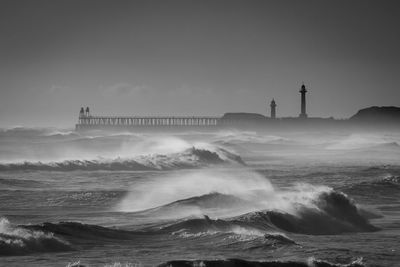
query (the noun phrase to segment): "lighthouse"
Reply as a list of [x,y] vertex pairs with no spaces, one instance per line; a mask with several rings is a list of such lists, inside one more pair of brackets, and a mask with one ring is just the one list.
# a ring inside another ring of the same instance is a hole
[[301,90],[299,91],[301,94],[301,113],[299,114],[299,118],[307,118],[308,116],[306,112],[306,95],[307,91],[305,86],[304,83],[301,87]]
[[270,115],[271,119],[275,119],[276,117],[276,106],[277,106],[274,99],[273,98],[270,104]]

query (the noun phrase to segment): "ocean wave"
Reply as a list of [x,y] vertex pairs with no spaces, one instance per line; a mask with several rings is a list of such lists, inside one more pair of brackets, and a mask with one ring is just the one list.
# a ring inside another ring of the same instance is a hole
[[45,223],[34,225],[25,225],[19,227],[33,231],[38,231],[64,237],[66,239],[70,239],[76,241],[77,239],[82,240],[92,240],[97,241],[110,239],[115,240],[128,240],[132,239],[137,236],[140,232],[135,232],[118,229],[104,227],[96,225],[80,223],[81,222],[65,222],[53,223],[45,222]]
[[[225,240],[219,245],[227,245],[238,242],[245,243],[244,249],[255,249],[276,246],[296,245],[295,241],[288,237],[285,233],[295,233],[315,235],[337,234],[348,232],[354,232],[373,231],[377,230],[360,213],[355,203],[342,193],[332,190],[320,192],[309,201],[302,203],[297,202],[296,212],[271,209],[252,212],[238,216],[222,219],[213,219],[207,216],[166,222],[150,227],[131,231],[73,222],[45,223],[34,225],[11,226],[7,221],[3,221],[0,234],[1,245],[7,249],[0,250],[6,255],[21,255],[34,252],[44,251],[48,252],[69,250],[73,249],[69,244],[77,245],[104,242],[111,240],[126,240],[137,241],[140,237],[144,238],[154,235],[169,235],[179,238],[201,238],[208,237]],[[227,206],[229,201],[234,205],[240,204],[240,199],[224,194],[212,193],[200,197],[177,201],[171,204],[177,209],[187,204],[208,207],[212,206],[212,201],[218,199]]]
[[169,234],[176,237],[186,239],[193,239],[212,238],[220,241],[218,246],[229,246],[239,243],[243,245],[242,249],[250,250],[261,249],[294,245],[297,245],[297,243],[284,234],[276,231],[268,231],[257,229],[249,224],[233,221],[218,219],[212,219],[205,215],[203,218],[194,218],[181,221],[162,227],[152,228],[155,232],[163,234]]
[[327,146],[326,149],[331,150],[356,150],[379,149],[386,149],[393,148],[398,150],[400,146],[396,141],[396,140],[389,136],[382,135],[364,134],[351,134],[343,139],[335,142]]
[[213,260],[181,260],[169,261],[165,263],[159,265],[159,267],[191,267],[202,266],[207,267],[222,266],[237,267],[235,266],[258,267],[361,267],[365,266],[361,258],[355,260],[347,264],[337,264],[326,261],[320,260],[313,258],[309,258],[306,262],[298,261],[251,261],[240,259]]
[[370,200],[371,193],[375,195],[374,196],[382,201],[389,203],[394,201],[398,201],[400,193],[400,176],[395,176],[389,175],[384,177],[368,181],[364,181],[357,183],[341,187],[341,190],[351,195],[357,196],[361,196],[365,197]]
[[193,147],[182,152],[169,154],[158,154],[134,157],[134,159],[129,159],[119,158],[111,160],[107,159],[87,160],[68,160],[57,162],[32,162],[10,163],[0,164],[0,171],[16,171],[20,170],[25,171],[29,170],[48,171],[66,171],[85,170],[89,171],[100,170],[107,170],[111,171],[118,170],[124,171],[135,170],[169,170],[174,169],[197,168],[209,165],[226,164],[233,163],[244,164],[243,160],[238,155],[221,148],[217,148],[213,151],[206,149],[200,149]]
[[11,224],[6,218],[0,218],[0,256],[16,256],[42,252],[59,252],[77,250],[85,247],[89,247],[103,243],[126,241],[139,241],[141,237],[150,236],[160,233],[150,231],[131,231],[114,228],[109,228],[97,225],[87,224],[76,222],[60,222],[56,223],[46,222],[40,224],[16,225]]
[[51,232],[30,229],[18,226],[13,225],[5,218],[0,218],[0,256],[23,255],[39,252],[52,252],[69,251],[73,249],[68,242],[56,236]]
[[78,133],[71,129],[61,129],[53,127],[43,127],[45,128],[37,127],[31,127],[33,128],[25,127],[15,127],[11,128],[6,128],[0,129],[0,136],[7,137],[19,138],[23,137],[30,138],[41,137],[64,136],[74,135],[78,136]]
[[45,203],[46,207],[62,207],[64,206],[75,207],[79,206],[82,207],[107,205],[112,202],[124,195],[126,193],[123,191],[67,191],[63,192],[59,191],[52,194],[47,197]]
[[293,240],[289,238],[289,237],[284,234],[280,233],[267,233],[263,236],[267,239],[273,240],[275,243],[286,244],[298,244]]
[[301,204],[297,205],[297,210],[295,214],[273,210],[254,212],[237,217],[237,221],[246,222],[256,227],[270,228],[272,226],[287,232],[314,235],[324,235],[339,234],[349,232],[369,232],[379,230],[375,226],[371,225],[366,218],[362,216],[362,212],[357,207],[345,194],[334,191],[329,192],[323,192],[313,201],[313,205],[307,205]]
[[[168,228],[171,232],[186,229],[193,233],[212,231],[228,232],[235,228],[242,228],[267,232],[286,232],[316,235],[338,234],[349,232],[364,232],[378,230],[367,221],[370,216],[363,217],[367,214],[349,197],[341,192],[325,186],[315,186],[308,184],[296,184],[280,189],[273,186],[269,180],[257,173],[246,171],[225,172],[221,170],[202,170],[179,173],[136,186],[121,202],[117,207],[117,211],[124,211],[135,212],[141,215],[166,220],[178,220]],[[197,218],[184,221],[179,220],[193,217]],[[213,220],[209,218],[219,218],[219,220]],[[201,218],[205,215],[210,216]]]
[[281,136],[269,135],[260,135],[255,132],[241,131],[239,132],[222,132],[218,133],[214,139],[214,143],[229,144],[242,144],[246,143],[259,144],[275,144],[288,143],[292,141]]
[[358,190],[365,192],[363,191],[373,192],[373,190],[396,190],[396,191],[400,190],[400,176],[395,176],[389,175],[381,178],[368,181],[363,181],[343,188],[344,189],[355,191]]
[[44,185],[44,183],[38,181],[26,179],[20,179],[4,178],[0,178],[0,185],[1,185],[7,188],[27,188],[25,187],[34,188],[42,188]]
[[86,224],[78,222],[62,222],[54,223],[46,222],[41,224],[31,225],[21,225],[20,228],[29,231],[33,231],[60,237],[69,241],[74,244],[78,244],[82,241],[86,242],[90,241],[97,242],[115,240],[133,240],[137,241],[140,237],[159,235],[167,235],[176,236],[180,238],[191,238],[224,234],[226,233],[247,236],[262,237],[269,240],[284,240],[285,236],[280,237],[278,233],[264,233],[255,229],[245,228],[241,228],[229,222],[221,220],[213,220],[206,217],[201,219],[192,219],[182,222],[177,222],[168,224],[163,227],[156,226],[154,227],[148,227],[132,231],[115,228],[110,228],[97,225]]
[[248,201],[239,197],[233,195],[217,193],[218,192],[213,192],[205,195],[191,197],[186,199],[178,200],[168,204],[152,209],[148,210],[147,212],[167,213],[174,210],[181,210],[187,208],[192,209],[190,208],[200,209],[206,211],[209,209],[216,209],[220,210],[227,209],[237,209],[241,207],[247,210],[252,207],[257,208],[252,201]]
[[246,224],[242,224],[231,222],[227,220],[217,219],[214,220],[205,215],[203,218],[195,218],[177,222],[167,226],[161,228],[160,231],[163,232],[175,234],[182,231],[189,232],[193,234],[206,233],[233,233],[238,232],[245,233],[249,235],[263,235],[261,231],[254,228],[250,228],[251,226],[246,227]]
[[376,182],[377,184],[392,185],[400,185],[400,176],[387,176]]
[[[195,234],[202,233],[234,233],[245,232],[252,235],[264,235],[271,232],[284,232],[314,235],[322,235],[339,234],[349,232],[366,232],[379,230],[376,227],[370,224],[365,213],[360,210],[352,200],[342,193],[333,190],[326,192],[321,192],[309,202],[301,203],[294,203],[295,210],[283,210],[271,209],[255,211],[234,217],[214,220],[207,217],[190,219],[176,222],[163,228],[163,231],[174,232],[184,231]],[[187,204],[192,209],[199,208],[203,210],[212,210],[212,203],[215,203],[213,208],[222,209],[226,206],[230,207],[233,206],[249,207],[252,202],[243,201],[239,198],[232,196],[215,193],[198,197],[177,201],[153,210],[158,212],[164,209],[168,211],[172,208],[175,210],[184,209]],[[213,201],[217,199],[221,201]]]

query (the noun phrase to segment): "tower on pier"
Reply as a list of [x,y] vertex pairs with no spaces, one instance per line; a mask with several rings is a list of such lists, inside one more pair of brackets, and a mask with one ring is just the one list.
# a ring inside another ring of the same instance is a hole
[[83,107],[82,106],[79,113],[79,117],[84,117],[85,116],[85,112]]
[[276,106],[277,106],[275,101],[273,98],[270,104],[270,115],[271,119],[275,119],[276,117]]
[[299,114],[299,118],[307,118],[308,116],[306,112],[306,95],[307,91],[305,86],[304,83],[301,87],[301,90],[299,91],[301,94],[301,113]]

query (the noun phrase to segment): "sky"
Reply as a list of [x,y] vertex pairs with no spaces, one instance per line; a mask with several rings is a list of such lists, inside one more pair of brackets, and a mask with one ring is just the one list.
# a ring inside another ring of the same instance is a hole
[[269,115],[269,102],[275,97],[278,117],[298,116],[300,109],[300,88],[303,81],[307,88],[307,113],[312,117],[325,117],[346,118],[367,106],[400,106],[400,1],[330,0],[224,0],[62,0],[1,0],[0,20],[0,128],[20,126],[39,127],[45,126],[72,127],[77,122],[80,106],[90,106],[92,115],[221,115],[226,112],[253,112]]

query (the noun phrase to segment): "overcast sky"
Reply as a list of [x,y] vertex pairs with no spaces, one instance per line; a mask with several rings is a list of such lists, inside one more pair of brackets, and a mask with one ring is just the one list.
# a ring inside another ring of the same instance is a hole
[[400,8],[399,1],[335,0],[328,1],[320,0],[258,0],[229,1],[205,0],[140,0],[120,1],[54,0],[42,1],[0,0],[0,127],[25,126],[53,126],[74,127],[81,106],[90,106],[93,114],[106,115],[221,115],[225,112],[254,112],[266,114],[271,98],[277,100],[277,116],[298,116],[300,109],[300,86],[303,81],[308,89],[308,116],[336,117],[340,118],[349,117],[361,108],[373,105],[400,105]]

